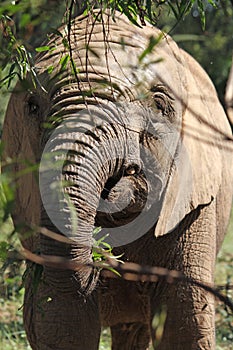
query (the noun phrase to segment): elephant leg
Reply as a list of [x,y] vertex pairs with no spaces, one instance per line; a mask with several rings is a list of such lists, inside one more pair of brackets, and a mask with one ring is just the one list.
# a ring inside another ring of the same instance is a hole
[[111,327],[112,343],[112,350],[145,350],[149,349],[150,335],[149,325],[145,324],[137,322],[138,323],[120,323]]
[[[201,350],[211,350],[215,348],[215,319],[214,314],[215,310],[214,299],[213,295],[190,283],[186,282],[165,285],[160,282],[162,286],[160,292],[159,302],[167,305],[167,316],[164,327],[164,333],[161,341],[159,345],[156,349],[163,350]],[[216,249],[216,245],[215,208],[214,203],[197,211],[184,220],[177,229],[177,232],[184,232],[177,235],[178,238],[171,258],[175,263],[170,262],[169,268],[181,271],[189,277],[207,284],[213,284],[213,277]],[[183,225],[187,227],[185,230],[181,231]],[[152,305],[156,305],[156,300],[153,300]]]
[[207,296],[205,292],[199,290],[193,287],[188,288],[183,283],[176,288],[172,288],[172,292],[170,291],[167,303],[167,315],[164,327],[164,332],[161,341],[157,343],[153,328],[152,330],[152,336],[154,348],[160,350],[210,350],[215,349],[215,343],[214,339],[215,335],[214,328],[214,298],[211,296]]
[[32,279],[28,278],[26,282],[24,306],[24,323],[28,339],[33,350],[97,350],[98,348],[101,328],[98,313],[98,306],[96,293],[85,299],[77,294],[62,293],[55,290],[42,282],[34,289]]

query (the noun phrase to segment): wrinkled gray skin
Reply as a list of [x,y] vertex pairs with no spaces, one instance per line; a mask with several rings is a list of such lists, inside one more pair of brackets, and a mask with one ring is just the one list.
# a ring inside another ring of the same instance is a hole
[[[73,245],[63,243],[43,235],[21,236],[24,247],[45,257],[49,255],[61,256],[84,264],[92,261],[92,233],[94,225],[101,225],[108,233],[115,254],[123,254],[122,260],[179,270],[189,277],[212,284],[216,256],[226,230],[232,199],[232,163],[229,140],[230,128],[213,86],[206,74],[190,56],[178,48],[169,36],[163,35],[159,44],[143,59],[138,59],[148,45],[149,37],[161,34],[158,30],[149,26],[142,29],[132,26],[123,15],[114,22],[107,14],[99,22],[90,16],[76,19],[71,28],[72,56],[77,68],[79,83],[68,67],[59,74],[61,57],[67,54],[60,37],[52,36],[50,44],[55,49],[37,56],[36,64],[40,85],[31,92],[22,91],[12,94],[5,121],[3,135],[6,156],[14,159],[13,172],[25,167],[23,160],[38,163],[46,146],[52,158],[47,175],[40,174],[40,188],[34,174],[28,173],[18,178],[13,218],[16,225],[25,222],[29,225],[39,225],[73,238]],[[75,272],[50,266],[44,267],[39,288],[33,288],[33,274],[27,274],[24,310],[24,321],[28,338],[34,350],[98,350],[101,325],[110,326],[112,335],[112,350],[148,349],[150,338],[155,341],[151,322],[156,311],[164,304],[168,307],[163,337],[157,348],[166,350],[215,349],[214,314],[214,297],[202,290],[184,283],[168,284],[162,279],[155,283],[125,281],[121,279],[105,279],[92,267],[84,267]],[[56,193],[51,205],[51,183],[60,180],[67,180],[60,197]],[[60,179],[55,169],[58,159],[65,161]],[[54,65],[54,71],[49,74],[46,69]],[[44,122],[50,123],[50,128],[44,127]],[[74,215],[79,222],[70,220]],[[57,158],[54,151],[61,151]]]

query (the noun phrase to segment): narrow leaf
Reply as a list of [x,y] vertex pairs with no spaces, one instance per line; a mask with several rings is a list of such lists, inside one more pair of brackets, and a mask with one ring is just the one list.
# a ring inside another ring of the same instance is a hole
[[35,49],[38,53],[39,52],[49,51],[51,49],[50,46],[40,46],[42,47],[38,47]]
[[71,55],[67,54],[61,58],[59,63],[60,63],[61,67],[61,71],[62,70],[66,69],[67,65],[70,60],[70,56]]
[[142,53],[139,57],[139,63],[141,63],[145,57],[147,55],[151,53],[156,45],[161,41],[163,34],[161,34],[156,38],[153,36],[152,35],[149,39],[149,42],[147,47]]

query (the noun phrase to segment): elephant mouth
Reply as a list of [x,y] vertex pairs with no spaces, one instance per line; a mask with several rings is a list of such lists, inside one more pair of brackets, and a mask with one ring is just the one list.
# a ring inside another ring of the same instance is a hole
[[134,220],[144,209],[147,201],[148,191],[147,183],[143,173],[139,173],[141,174],[124,176],[123,174],[117,175],[119,176],[109,178],[106,182],[100,198],[95,219],[95,225],[104,228],[114,228],[126,225]]
[[101,198],[104,200],[108,200],[109,198],[110,193],[112,190],[116,185],[119,181],[122,175],[121,173],[121,175],[119,174],[118,176],[114,176],[109,178],[105,184],[103,189],[101,193]]

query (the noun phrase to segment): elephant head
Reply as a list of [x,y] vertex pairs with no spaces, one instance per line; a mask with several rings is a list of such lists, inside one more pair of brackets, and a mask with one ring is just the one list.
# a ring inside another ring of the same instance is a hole
[[[36,70],[39,83],[27,91],[21,91],[19,84],[9,103],[3,133],[3,141],[5,145],[5,155],[15,161],[13,166],[15,173],[22,167],[25,160],[40,164],[40,176],[39,183],[31,172],[18,177],[15,209],[13,216],[15,223],[23,222],[44,226],[51,230],[69,237],[73,243],[67,244],[42,236],[38,239],[41,254],[63,256],[82,264],[78,272],[56,270],[50,266],[43,268],[46,279],[59,290],[59,276],[63,276],[62,291],[76,289],[89,294],[95,286],[99,273],[87,264],[92,262],[93,227],[100,224],[104,232],[109,234],[108,240],[114,246],[129,244],[153,228],[156,238],[173,230],[186,215],[198,206],[210,203],[219,191],[222,177],[221,163],[228,162],[220,153],[219,149],[226,140],[225,135],[230,133],[223,110],[218,102],[216,93],[206,74],[190,56],[178,48],[170,37],[149,26],[144,29],[133,27],[123,15],[119,15],[116,23],[107,13],[100,20],[95,16],[80,17],[75,20],[67,38],[66,28],[60,28],[60,35],[52,35],[48,44],[51,49],[38,55],[36,59]],[[35,249],[35,237],[22,239],[23,244],[31,250]],[[159,38],[157,45],[146,55],[152,38]],[[64,45],[64,41],[69,42],[69,49]]]

